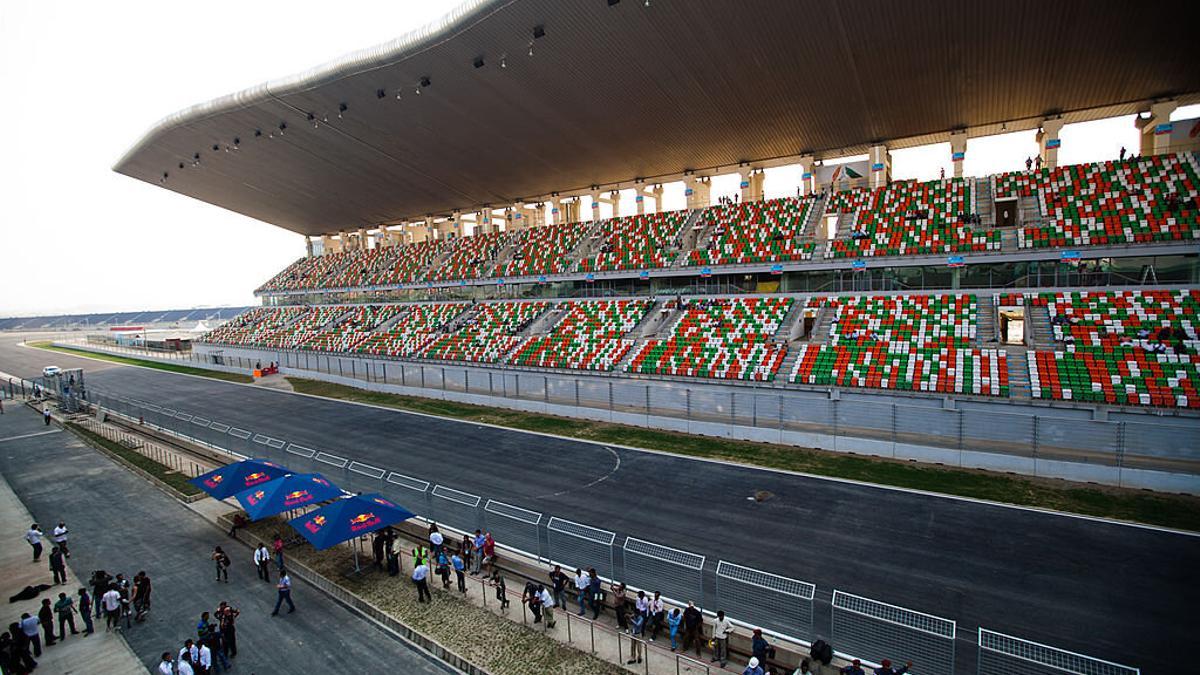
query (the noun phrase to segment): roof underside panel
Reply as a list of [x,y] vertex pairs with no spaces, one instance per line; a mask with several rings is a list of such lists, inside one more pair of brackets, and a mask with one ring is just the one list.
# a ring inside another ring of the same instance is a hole
[[[1011,0],[1003,3],[791,0],[732,3],[722,0],[654,0],[650,8],[631,0],[610,7],[605,0],[477,0],[438,31],[282,82],[269,84],[170,117],[153,130],[115,166],[117,171],[297,232],[317,234],[533,197],[601,184],[807,152],[861,151],[870,142],[1200,91],[1185,3]],[[544,25],[546,34],[527,55],[534,25]],[[432,83],[417,96],[416,84],[427,75]],[[341,102],[349,107],[342,119],[336,118]],[[226,152],[237,136],[241,149]]]

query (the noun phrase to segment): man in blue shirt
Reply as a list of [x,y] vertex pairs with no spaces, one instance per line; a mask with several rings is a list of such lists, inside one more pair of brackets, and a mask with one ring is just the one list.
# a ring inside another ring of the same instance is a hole
[[295,612],[295,607],[291,598],[291,584],[290,577],[285,569],[280,568],[280,576],[277,584],[278,594],[277,603],[271,616],[277,616],[282,603],[286,601],[289,607],[289,613]]
[[478,575],[480,572],[485,550],[486,539],[481,530],[477,529],[474,536],[473,543],[475,554],[472,561],[472,566],[471,575]]
[[455,551],[452,555],[450,561],[456,575],[457,587],[460,593],[466,594],[465,578],[464,574],[465,570],[465,564],[460,551]]

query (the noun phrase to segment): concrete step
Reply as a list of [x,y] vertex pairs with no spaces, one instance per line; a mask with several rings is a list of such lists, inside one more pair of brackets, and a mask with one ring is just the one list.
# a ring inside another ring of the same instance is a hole
[[562,320],[569,312],[568,303],[556,303],[546,311],[535,319],[525,328],[517,334],[523,337],[527,337],[535,335],[542,335],[549,334]]
[[824,344],[828,343],[835,312],[832,308],[826,307],[822,307],[818,312],[817,319],[810,337],[809,342],[816,344]]
[[650,338],[639,338],[634,340],[634,344],[630,349],[618,362],[614,364],[613,372],[624,372],[629,364]]
[[1003,348],[1007,356],[1009,379],[1010,398],[1025,399],[1032,398],[1028,367],[1028,350],[1021,346],[1007,346]]
[[785,315],[773,337],[774,341],[779,342],[786,343],[790,342],[797,337],[795,330],[805,307],[805,303],[800,300],[794,300],[789,310]]

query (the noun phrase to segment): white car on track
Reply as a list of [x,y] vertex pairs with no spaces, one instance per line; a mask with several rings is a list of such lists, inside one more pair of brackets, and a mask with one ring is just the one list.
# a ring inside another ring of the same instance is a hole
[[49,378],[57,375],[61,373],[62,369],[57,366],[47,366],[43,368],[43,377]]

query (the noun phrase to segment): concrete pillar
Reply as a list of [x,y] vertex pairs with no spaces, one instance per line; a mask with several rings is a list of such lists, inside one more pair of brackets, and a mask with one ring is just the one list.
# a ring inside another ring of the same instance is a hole
[[422,220],[426,235],[426,239],[431,240],[438,240],[438,234],[432,214],[427,214],[423,221]]
[[646,211],[645,200],[645,195],[640,189],[635,195],[635,199],[636,215],[644,215]]
[[875,188],[886,186],[890,181],[890,153],[886,145],[880,144],[871,147],[869,153],[870,183],[870,187]]
[[313,257],[313,239],[309,236],[305,236],[306,257],[310,258]]
[[688,176],[684,178],[685,186],[685,194],[688,209],[706,208],[711,205],[711,187],[709,178],[702,176]]
[[550,203],[551,205],[550,222],[555,225],[564,223],[565,214],[564,209],[564,199],[554,194]]
[[531,225],[524,213],[524,204],[518,201],[513,203],[506,211],[506,216],[508,220],[508,230],[518,230],[527,229]]
[[1057,154],[1061,144],[1059,136],[1061,130],[1065,123],[1062,117],[1044,120],[1037,134],[1036,138],[1039,145],[1039,154],[1044,168],[1057,168]]
[[956,179],[963,176],[963,166],[967,145],[967,134],[965,130],[952,132],[950,136],[951,154],[951,158],[953,166],[953,175]]
[[614,190],[609,193],[609,200],[611,204],[613,216],[614,218],[619,217],[620,213],[621,194],[618,190]]
[[1170,116],[1178,107],[1178,102],[1172,99],[1153,103],[1150,108],[1150,115],[1147,119],[1140,116],[1135,118],[1135,124],[1141,131],[1139,154],[1144,155],[1154,155],[1163,154],[1170,151],[1169,147],[1173,126],[1170,120]]
[[805,155],[800,158],[799,165],[801,173],[799,188],[799,192],[800,196],[811,194],[815,192],[815,157],[812,155]]
[[660,212],[664,211],[663,199],[664,189],[661,184],[656,184],[652,189],[652,193],[655,200],[655,212]]
[[[461,230],[459,229],[458,212],[455,212],[451,217],[440,222],[434,222],[433,225],[435,235],[438,240],[448,240],[461,236]],[[428,219],[432,222],[434,219]]]
[[492,219],[492,212],[490,208],[485,208],[477,213],[476,218],[476,223],[475,234],[482,234],[491,233],[495,231]]
[[357,250],[364,251],[368,249],[368,245],[367,232],[366,228],[360,228],[358,231],[358,235]]
[[762,199],[762,188],[764,176],[761,170],[746,167],[739,170],[740,184],[739,182],[741,202],[757,201]]
[[334,238],[330,235],[321,235],[322,249],[322,255],[330,253],[334,251]]

